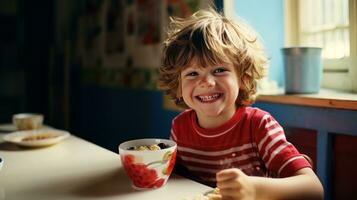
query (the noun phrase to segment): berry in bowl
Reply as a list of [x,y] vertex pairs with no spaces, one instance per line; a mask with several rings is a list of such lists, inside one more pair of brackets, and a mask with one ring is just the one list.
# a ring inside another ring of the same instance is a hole
[[139,190],[148,189],[159,188],[164,185],[167,181],[173,169],[176,160],[176,156],[177,146],[175,142],[171,140],[150,138],[151,139],[142,139],[132,140],[124,142],[119,145],[119,152],[122,164],[125,170],[127,175],[130,179],[132,183],[133,188]]

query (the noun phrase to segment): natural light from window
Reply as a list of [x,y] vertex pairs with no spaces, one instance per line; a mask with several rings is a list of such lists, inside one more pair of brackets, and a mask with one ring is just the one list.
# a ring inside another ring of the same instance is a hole
[[322,55],[324,59],[339,59],[349,57],[350,53],[349,34],[349,23],[348,0],[300,0],[299,4],[300,28],[300,44],[307,46],[318,46],[323,47]]

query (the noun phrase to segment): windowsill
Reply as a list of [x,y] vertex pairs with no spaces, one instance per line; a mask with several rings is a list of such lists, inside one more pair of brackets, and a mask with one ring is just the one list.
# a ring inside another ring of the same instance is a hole
[[[318,107],[331,108],[353,110],[357,110],[357,94],[355,94],[344,92],[340,92],[333,90],[325,89],[321,89],[318,94],[282,94],[281,92],[277,94],[260,94],[255,102],[265,102],[283,104],[297,105],[306,106]],[[172,111],[177,111],[179,112],[183,110],[179,108],[170,100],[168,96],[164,95],[163,98],[163,108]]]
[[318,107],[333,108],[340,109],[357,110],[357,94],[355,94],[327,89],[321,89],[318,94],[260,94],[257,99],[257,102],[265,102],[285,104],[308,106]]

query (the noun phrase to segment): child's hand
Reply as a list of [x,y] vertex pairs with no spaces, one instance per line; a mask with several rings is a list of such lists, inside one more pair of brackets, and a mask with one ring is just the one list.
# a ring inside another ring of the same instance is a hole
[[256,190],[251,178],[245,174],[240,170],[236,168],[232,168],[230,169],[226,169],[221,171],[216,174],[217,184],[217,186],[220,190],[223,200],[227,199],[232,200],[251,200],[255,199],[256,194]]

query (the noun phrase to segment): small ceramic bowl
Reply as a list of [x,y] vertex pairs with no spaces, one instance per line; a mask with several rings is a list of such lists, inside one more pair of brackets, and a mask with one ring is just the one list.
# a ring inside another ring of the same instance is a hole
[[[158,188],[162,187],[167,181],[173,169],[176,159],[177,144],[172,140],[151,138],[149,139],[143,139],[131,140],[123,143],[119,145],[119,152],[121,159],[122,164],[126,172],[132,183],[133,188],[139,190],[147,189]],[[152,145],[156,145],[153,147],[161,146],[161,149],[152,148],[153,150],[148,150]]]
[[13,123],[17,129],[18,130],[29,130],[38,129],[42,128],[43,120],[44,118],[42,114],[30,113],[21,113],[19,114],[15,114],[12,119]]

